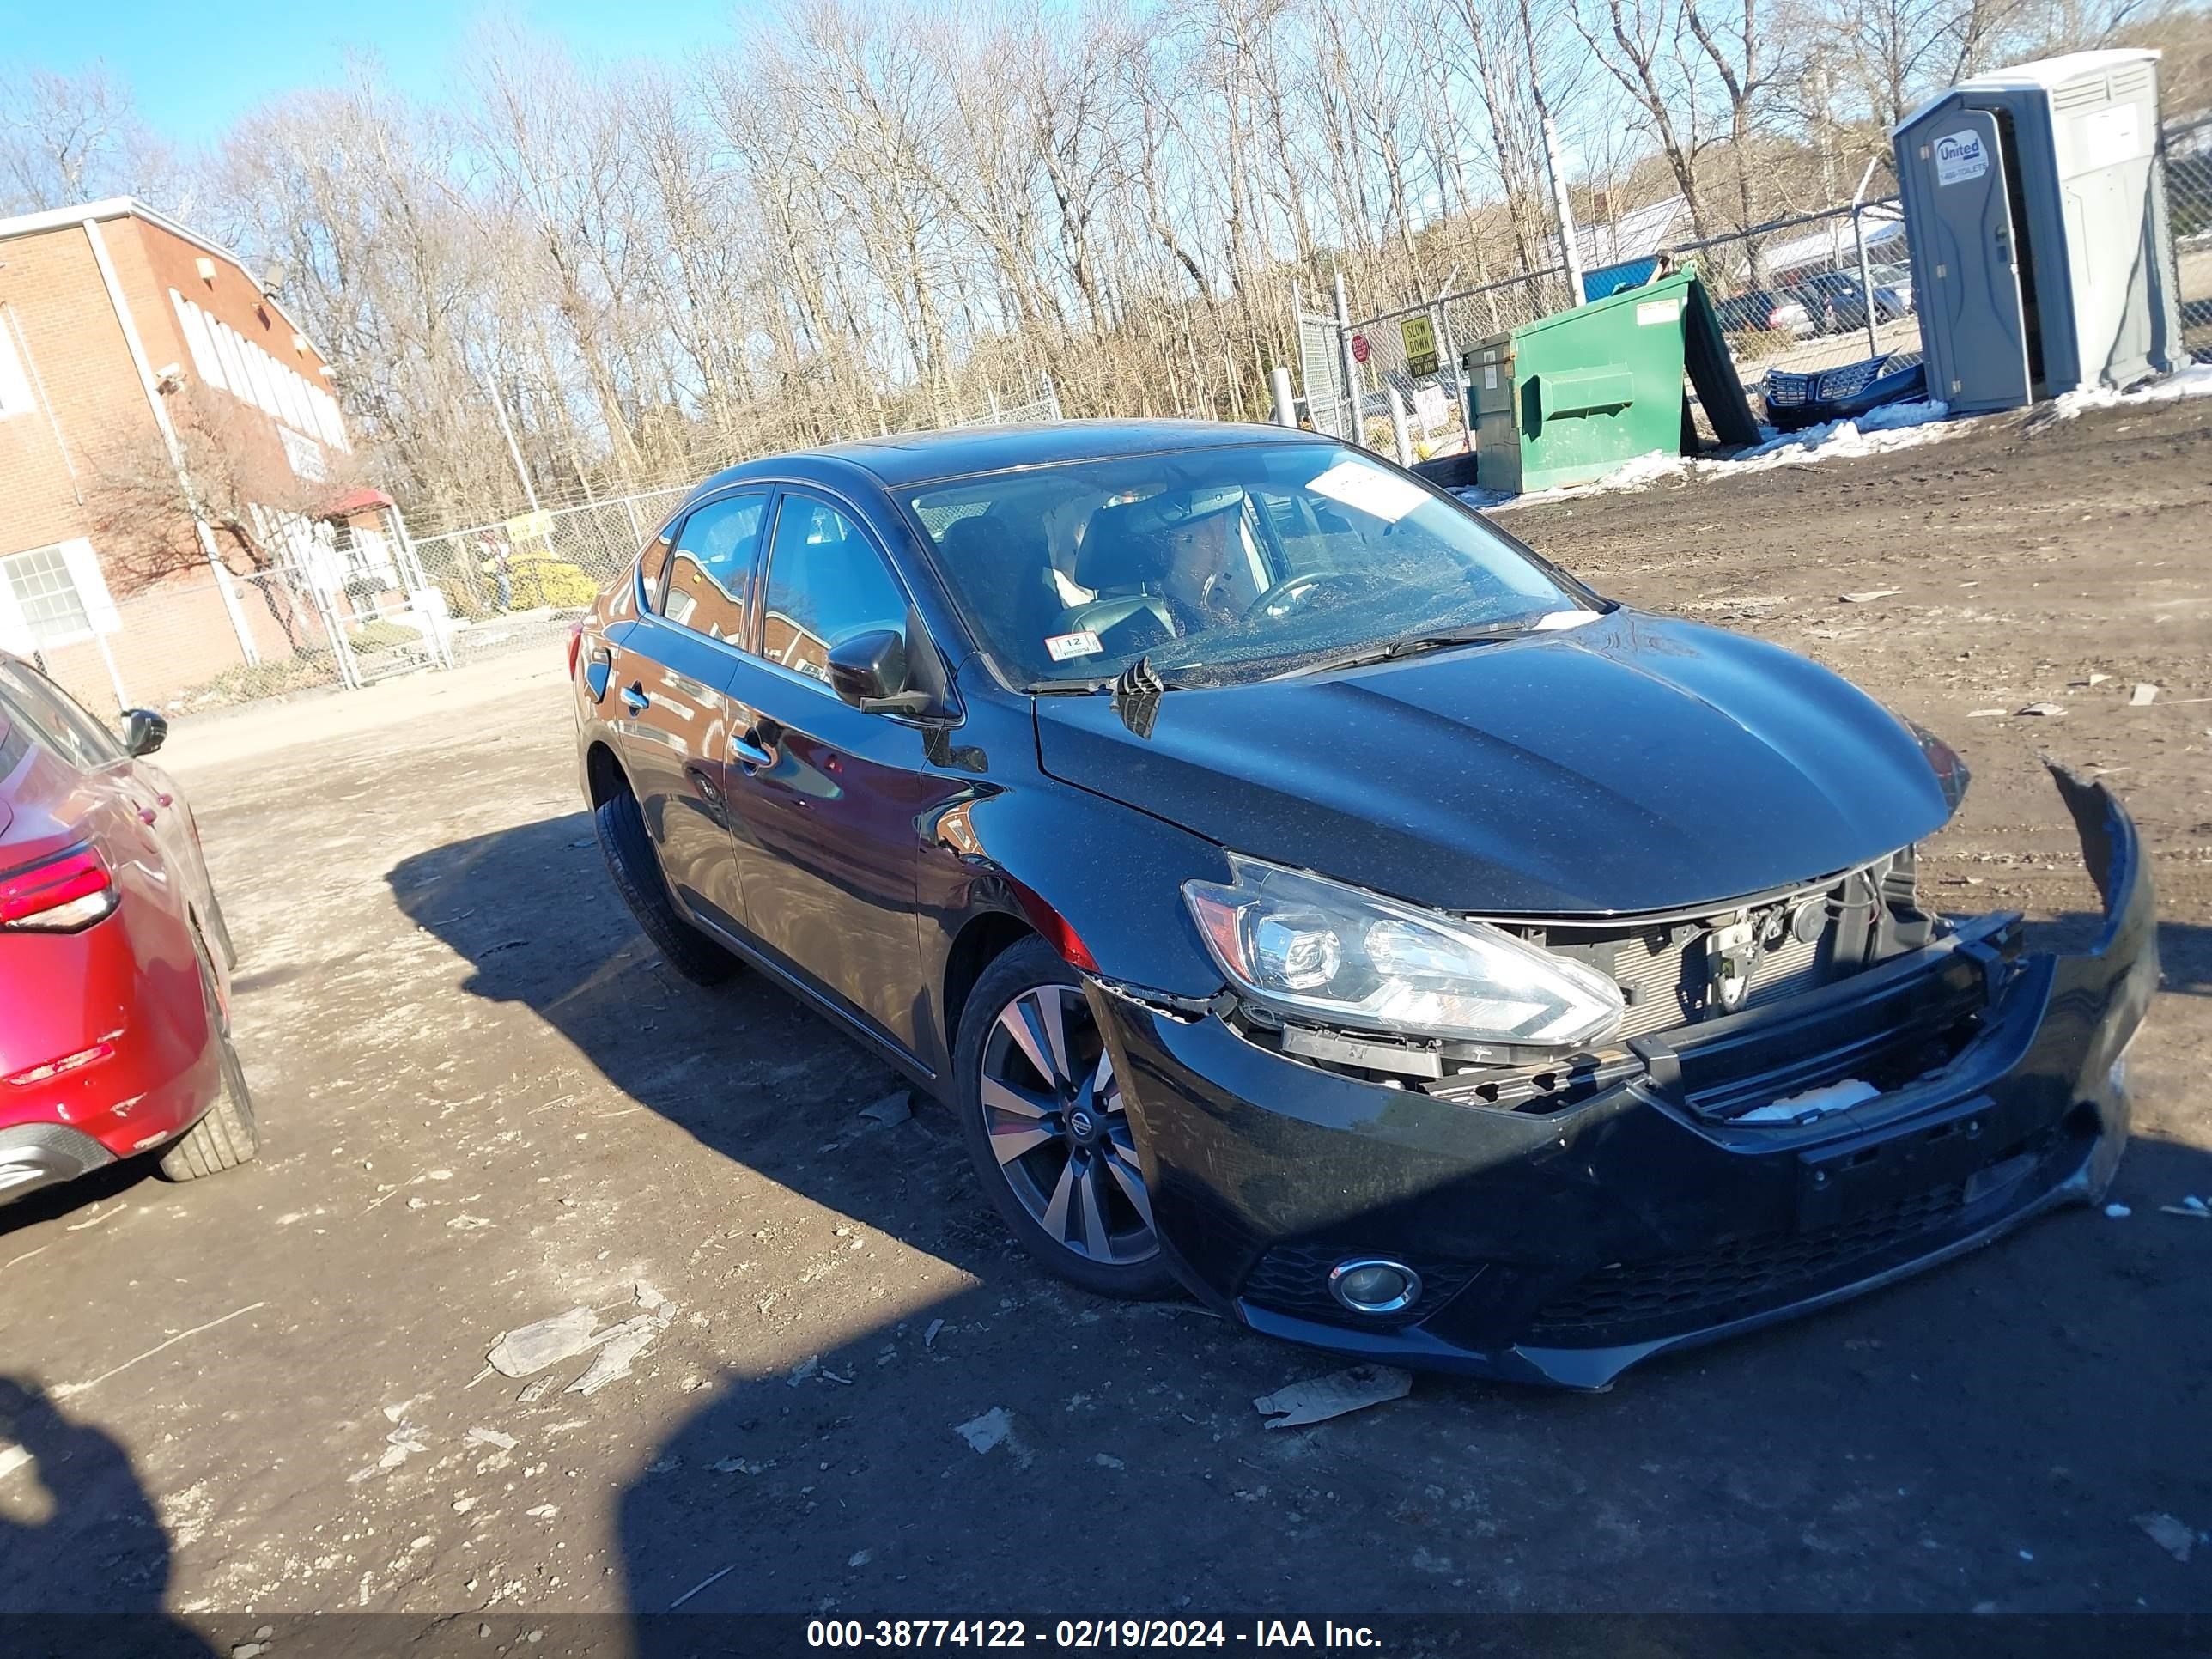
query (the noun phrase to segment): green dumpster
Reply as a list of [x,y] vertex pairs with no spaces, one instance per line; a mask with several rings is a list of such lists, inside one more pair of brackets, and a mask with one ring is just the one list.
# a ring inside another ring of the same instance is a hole
[[1693,450],[1697,440],[1683,383],[1686,366],[1717,434],[1724,442],[1755,442],[1757,431],[1712,309],[1693,270],[1686,270],[1652,283],[1630,289],[1479,342],[1463,354],[1476,445],[1477,479],[1484,489],[1515,493],[1591,482],[1641,455]]

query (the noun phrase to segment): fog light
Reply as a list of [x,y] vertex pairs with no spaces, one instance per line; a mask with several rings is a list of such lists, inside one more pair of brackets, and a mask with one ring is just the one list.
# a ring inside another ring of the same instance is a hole
[[1418,1274],[1406,1265],[1384,1259],[1355,1259],[1338,1264],[1328,1275],[1331,1294],[1346,1308],[1360,1314],[1382,1315],[1401,1311],[1419,1298],[1422,1284]]

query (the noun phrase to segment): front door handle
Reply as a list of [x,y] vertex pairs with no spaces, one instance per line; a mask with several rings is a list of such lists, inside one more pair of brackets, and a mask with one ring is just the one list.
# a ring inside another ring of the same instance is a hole
[[732,737],[731,745],[733,757],[741,767],[750,769],[772,766],[775,758],[770,751],[756,742],[748,735]]
[[622,689],[620,696],[624,705],[633,714],[642,714],[650,705],[651,699],[640,684],[635,683]]

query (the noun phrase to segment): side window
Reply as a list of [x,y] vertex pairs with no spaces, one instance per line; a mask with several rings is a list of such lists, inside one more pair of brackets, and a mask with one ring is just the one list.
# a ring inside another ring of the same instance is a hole
[[660,610],[669,621],[720,640],[738,641],[743,637],[751,573],[768,500],[764,493],[729,498],[701,507],[685,520],[676,535],[669,557],[667,592]]
[[38,738],[72,763],[87,769],[95,769],[122,761],[125,757],[120,743],[93,717],[43,676],[19,663],[0,660],[0,697]]
[[672,529],[657,537],[644,550],[640,560],[639,574],[647,608],[658,612],[661,606],[663,582],[673,535]]
[[785,496],[777,520],[767,578],[762,654],[795,671],[826,681],[828,653],[844,640],[871,630],[904,629],[908,606],[906,597],[861,531],[846,515],[826,504],[793,495]]

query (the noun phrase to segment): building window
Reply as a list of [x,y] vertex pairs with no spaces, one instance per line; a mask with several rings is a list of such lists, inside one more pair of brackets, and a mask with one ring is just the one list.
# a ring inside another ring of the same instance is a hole
[[322,447],[314,440],[279,423],[276,429],[290,468],[296,477],[312,483],[322,483],[327,480],[327,466]]
[[41,646],[84,637],[92,631],[88,614],[62,549],[52,546],[0,560],[0,567],[21,617],[32,638]]
[[[258,407],[300,434],[313,433],[330,447],[350,452],[336,400],[290,368],[173,289],[170,292],[185,343],[201,380]],[[0,415],[7,414],[3,358],[0,358]],[[324,474],[304,470],[295,460],[295,470],[300,476],[319,481]],[[288,454],[292,453],[292,438],[286,438]]]

